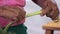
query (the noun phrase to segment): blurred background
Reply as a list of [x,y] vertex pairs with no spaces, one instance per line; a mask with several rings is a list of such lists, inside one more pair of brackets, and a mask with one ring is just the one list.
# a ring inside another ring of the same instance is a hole
[[[53,21],[51,19],[45,16],[41,17],[40,15],[35,15],[37,16],[34,16],[26,18],[25,25],[26,25],[28,29],[27,30],[28,34],[45,34],[45,30],[43,30],[42,25],[51,21]],[[40,7],[34,3],[30,0],[26,0],[26,6],[24,8],[27,14],[30,13],[31,13],[41,10],[41,7]],[[59,10],[60,8],[59,9],[60,6],[60,0],[55,0],[57,3]],[[56,34],[60,31],[55,31],[55,34]]]

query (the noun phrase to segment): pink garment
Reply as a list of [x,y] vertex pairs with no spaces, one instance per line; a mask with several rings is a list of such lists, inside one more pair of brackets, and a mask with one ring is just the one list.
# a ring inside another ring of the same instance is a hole
[[26,2],[24,1],[26,0],[0,0],[0,6],[11,5],[17,5],[21,7],[24,7]]
[[[13,6],[11,5],[17,5],[18,7],[22,7],[22,9],[25,5],[25,0],[0,0],[0,7],[3,6],[9,6],[7,5],[11,6],[9,5]],[[4,27],[8,24],[10,24],[8,23],[12,21],[7,19],[6,19],[2,17],[0,17],[0,27]],[[25,20],[25,19],[22,20],[17,23],[15,23],[11,26],[15,26],[19,24],[23,24]]]

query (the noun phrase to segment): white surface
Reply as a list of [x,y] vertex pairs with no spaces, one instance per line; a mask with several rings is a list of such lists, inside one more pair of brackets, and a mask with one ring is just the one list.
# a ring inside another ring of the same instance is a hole
[[[34,16],[27,18],[26,19],[25,25],[28,27],[28,31],[27,29],[28,34],[45,34],[45,32],[42,27],[42,25],[50,21],[51,21],[51,19],[45,16],[43,17],[39,16],[41,15],[38,15]],[[27,0],[27,5],[26,3],[25,9],[27,13],[30,13],[41,10],[41,8],[31,1]],[[54,33],[56,34],[56,32]]]

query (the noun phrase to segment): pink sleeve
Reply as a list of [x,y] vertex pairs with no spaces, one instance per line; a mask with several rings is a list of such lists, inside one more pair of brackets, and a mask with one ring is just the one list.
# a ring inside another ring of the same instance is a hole
[[23,7],[25,6],[26,2],[25,0],[16,0],[17,4]]
[[25,0],[0,0],[0,6],[11,5],[17,5],[23,7],[25,6],[26,2]]

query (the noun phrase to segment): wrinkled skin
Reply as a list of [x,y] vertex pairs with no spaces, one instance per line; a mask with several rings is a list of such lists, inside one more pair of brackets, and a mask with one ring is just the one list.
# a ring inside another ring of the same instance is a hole
[[47,15],[45,16],[52,18],[50,19],[54,20],[58,19],[59,13],[59,12],[56,2],[53,0],[55,2],[53,2],[50,0],[31,0],[41,7],[43,11],[42,10],[41,16]]
[[0,7],[0,17],[5,17],[3,18],[14,20],[12,21],[18,20],[19,20],[19,21],[24,19],[25,17],[26,12],[24,11],[25,10],[16,6],[2,6],[4,7]]

